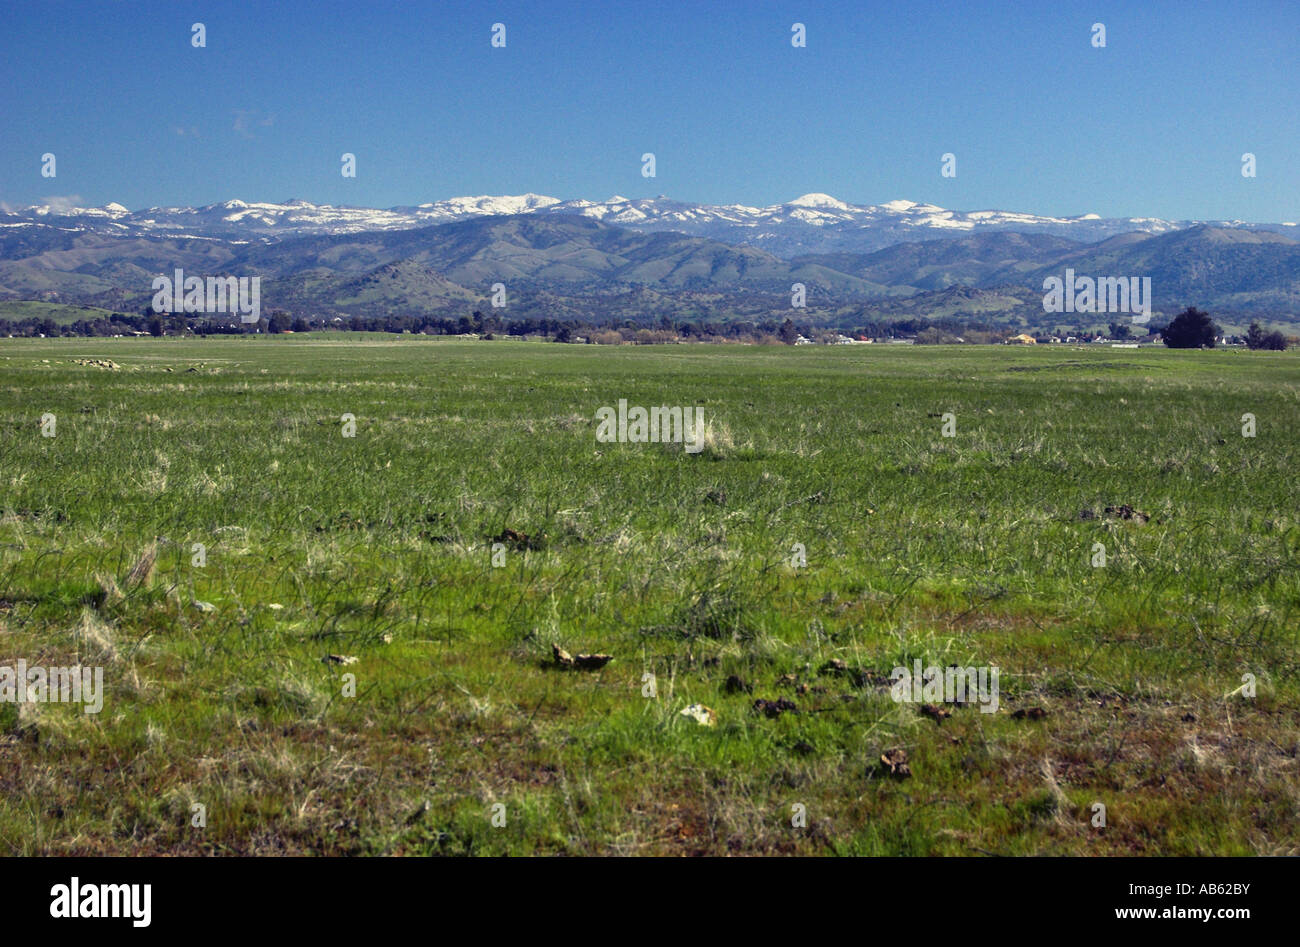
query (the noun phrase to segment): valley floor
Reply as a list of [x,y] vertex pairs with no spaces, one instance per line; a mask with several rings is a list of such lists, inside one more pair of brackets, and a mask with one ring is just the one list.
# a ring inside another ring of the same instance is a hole
[[[0,666],[103,668],[102,705],[0,702],[0,852],[16,854],[1181,854],[1300,854],[1299,512],[1300,356],[1295,353],[934,346],[751,347],[522,345],[404,338],[349,340],[298,337],[0,341]],[[702,446],[597,441],[597,410],[628,405],[694,407],[704,415]],[[893,699],[891,671],[921,666],[999,669],[998,705]],[[613,659],[591,670],[557,662],[553,646]]]

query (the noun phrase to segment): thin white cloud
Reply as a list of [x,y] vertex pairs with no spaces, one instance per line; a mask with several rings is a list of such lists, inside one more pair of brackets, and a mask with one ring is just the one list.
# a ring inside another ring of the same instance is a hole
[[40,199],[39,204],[48,207],[51,213],[60,214],[67,213],[79,207],[84,206],[84,200],[81,195],[47,196]]
[[237,109],[233,110],[235,117],[232,128],[235,132],[245,138],[253,138],[252,126],[267,127],[274,125],[275,115],[265,113],[257,109]]

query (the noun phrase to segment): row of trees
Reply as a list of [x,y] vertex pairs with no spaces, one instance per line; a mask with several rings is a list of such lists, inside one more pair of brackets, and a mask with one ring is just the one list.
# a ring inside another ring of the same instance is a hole
[[[832,341],[840,331],[852,337],[912,339],[922,343],[966,342],[979,344],[999,341],[1013,331],[984,320],[965,320],[950,316],[934,319],[912,318],[866,322],[855,327],[825,328],[787,318],[778,324],[776,320],[715,322],[698,320],[676,323],[666,315],[650,326],[628,318],[595,322],[580,319],[524,318],[509,321],[478,311],[458,317],[423,315],[346,316],[312,320],[275,309],[255,327],[227,318],[198,320],[179,314],[119,314],[61,325],[48,318],[30,318],[14,322],[0,319],[0,336],[106,336],[148,332],[155,336],[187,334],[244,334],[255,330],[272,334],[329,328],[355,331],[447,335],[477,334],[490,338],[497,334],[550,338],[561,343],[581,339],[606,344],[629,342],[646,344],[676,341],[724,341],[795,344],[801,335],[815,341]],[[1222,333],[1208,313],[1191,306],[1165,326],[1142,326],[1151,342],[1158,337],[1170,348],[1212,348]],[[1244,340],[1251,349],[1285,350],[1289,340],[1279,331],[1266,332],[1254,322]],[[1129,324],[1116,322],[1109,325],[1107,339],[1143,338]],[[1096,336],[1085,331],[1076,337],[1087,342]]]

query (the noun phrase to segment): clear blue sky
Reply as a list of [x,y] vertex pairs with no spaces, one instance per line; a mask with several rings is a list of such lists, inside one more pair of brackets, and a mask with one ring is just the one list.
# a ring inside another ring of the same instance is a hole
[[[292,198],[381,207],[473,194],[542,193],[561,198],[662,195],[710,203],[771,204],[817,190],[859,204],[905,198],[965,210],[995,208],[1050,214],[1293,221],[1300,218],[1300,3],[1295,0],[1140,2],[743,2],[381,2],[0,2],[0,202],[21,206],[56,196],[131,207]],[[1090,26],[1100,20],[1107,28],[1107,48],[1092,48]],[[57,179],[40,177],[40,155],[57,155]],[[957,154],[957,178],[940,177],[940,155]],[[341,153],[357,154],[357,178],[340,176]],[[657,178],[640,176],[641,153],[657,154]],[[1258,178],[1241,177],[1241,153],[1257,155]],[[806,23],[808,48],[792,48],[790,26]],[[490,47],[491,25],[506,24],[506,48]],[[190,26],[205,23],[207,47],[192,48]]]

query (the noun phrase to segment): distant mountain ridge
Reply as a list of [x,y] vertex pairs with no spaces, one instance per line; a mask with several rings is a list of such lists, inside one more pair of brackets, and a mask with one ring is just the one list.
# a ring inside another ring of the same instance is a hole
[[1008,231],[1049,234],[1087,243],[1130,232],[1158,234],[1205,224],[1222,228],[1297,233],[1294,223],[1251,223],[1240,221],[1172,221],[1147,217],[1103,218],[1093,214],[1059,218],[1002,210],[952,211],[935,205],[896,200],[876,205],[851,204],[822,193],[809,193],[788,202],[762,207],[690,203],[665,197],[630,199],[616,195],[604,201],[564,200],[526,192],[522,195],[457,197],[424,204],[378,209],[312,203],[299,199],[276,203],[230,200],[201,207],[166,207],[132,211],[115,202],[96,208],[37,205],[0,214],[0,230],[37,223],[78,230],[127,236],[186,236],[254,240],[412,229],[482,217],[526,214],[579,216],[630,229],[646,231],[672,230],[694,236],[757,247],[781,257],[831,252],[869,252],[898,243]]
[[[437,210],[458,219],[422,227],[385,227],[299,234],[291,228],[258,236],[256,228],[280,226],[275,216],[260,206],[224,204],[213,212],[235,235],[152,232],[120,223],[129,212],[117,207],[84,217],[45,214],[33,219],[0,218],[0,300],[30,300],[140,312],[150,301],[152,279],[179,267],[193,274],[260,276],[264,306],[311,316],[456,313],[490,308],[491,286],[501,282],[509,294],[505,318],[542,312],[552,317],[618,314],[626,319],[797,318],[828,321],[885,312],[920,318],[930,315],[970,316],[1038,325],[1059,321],[1042,307],[1043,280],[1073,270],[1081,277],[1150,277],[1155,312],[1169,314],[1191,303],[1225,314],[1300,322],[1300,242],[1271,228],[1194,226],[1081,240],[1045,231],[1000,229],[1011,218],[980,218],[967,230],[928,224],[881,248],[777,254],[769,242],[724,240],[674,227],[611,223],[529,194],[509,204],[474,197]],[[778,205],[804,229],[859,227],[858,210],[824,195],[809,195],[798,204]],[[793,285],[806,287],[807,309],[791,309]],[[321,208],[301,202],[286,206],[295,214],[317,214]],[[921,213],[912,205],[892,209],[894,227],[905,213]],[[514,214],[487,213],[519,206],[530,208]]]

